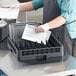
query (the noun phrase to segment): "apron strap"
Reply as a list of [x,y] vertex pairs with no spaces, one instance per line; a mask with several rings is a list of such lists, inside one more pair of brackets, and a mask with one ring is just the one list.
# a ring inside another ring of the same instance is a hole
[[43,23],[46,23],[60,15],[60,10],[58,5],[57,0],[44,0],[44,4],[43,13]]

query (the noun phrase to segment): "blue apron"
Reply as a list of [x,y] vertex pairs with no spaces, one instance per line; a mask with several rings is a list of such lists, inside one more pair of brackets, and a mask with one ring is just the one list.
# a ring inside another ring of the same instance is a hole
[[[72,43],[68,33],[66,29],[65,25],[62,26],[55,29],[51,30],[53,35],[63,44],[64,48],[64,55],[66,56],[67,53],[70,53],[72,56]],[[43,13],[44,11],[43,16],[43,23],[47,23],[47,22],[52,20],[61,14],[57,1],[58,0],[44,0],[44,6],[43,10],[44,8]]]

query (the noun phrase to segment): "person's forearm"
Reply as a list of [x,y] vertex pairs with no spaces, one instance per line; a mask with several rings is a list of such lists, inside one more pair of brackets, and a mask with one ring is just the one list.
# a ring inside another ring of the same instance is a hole
[[48,23],[49,27],[50,25],[50,29],[53,29],[61,26],[66,23],[66,19],[64,17],[60,16],[59,16],[53,20],[49,22]]
[[60,16],[58,16],[58,17],[52,20],[53,21],[49,21],[49,22],[44,24],[37,27],[36,30],[38,32],[44,32],[49,30],[52,29],[59,27],[66,23],[66,19],[64,17]]
[[32,2],[31,1],[29,2],[21,3],[20,6],[20,12],[30,11],[34,10],[34,8]]

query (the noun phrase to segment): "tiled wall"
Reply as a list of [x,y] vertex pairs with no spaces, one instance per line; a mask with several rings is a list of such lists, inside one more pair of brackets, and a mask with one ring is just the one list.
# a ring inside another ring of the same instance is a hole
[[18,21],[23,22],[37,22],[42,23],[43,19],[43,9],[40,9],[36,11],[26,12],[20,12],[18,19]]

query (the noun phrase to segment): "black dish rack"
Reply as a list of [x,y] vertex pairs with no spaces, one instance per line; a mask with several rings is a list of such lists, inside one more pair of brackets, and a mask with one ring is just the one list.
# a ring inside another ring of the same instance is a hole
[[[8,44],[9,48],[13,54],[18,60],[19,61],[25,62],[31,64],[45,63],[52,62],[59,62],[63,60],[64,53],[62,44],[52,35],[50,35],[50,39],[49,40],[46,44],[45,46],[43,43],[40,44],[36,42],[33,42],[26,40],[21,39],[22,34],[25,26],[27,24],[25,23],[13,23],[9,25],[9,29],[10,35],[8,39]],[[29,24],[38,25],[38,23],[26,23]]]
[[8,28],[8,23],[2,20],[0,20],[0,41],[1,41],[7,38],[9,33]]
[[9,33],[9,25],[8,27],[9,24],[5,21],[0,19],[0,50],[8,50],[7,41],[7,40]]

